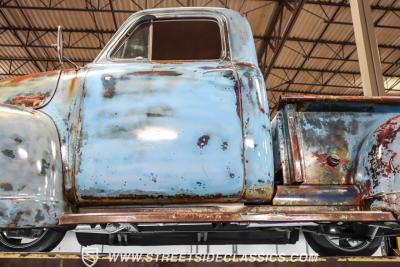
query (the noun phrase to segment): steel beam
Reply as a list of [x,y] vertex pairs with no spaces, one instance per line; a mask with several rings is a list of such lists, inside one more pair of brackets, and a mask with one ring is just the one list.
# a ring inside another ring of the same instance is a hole
[[[16,57],[4,56],[0,56],[0,61],[32,61],[32,59],[31,58],[23,57]],[[34,61],[39,62],[59,62],[59,59],[57,58],[47,57],[45,58],[33,58]],[[72,58],[72,59],[70,58],[71,61],[78,63],[89,63],[93,61],[94,60],[86,59],[81,59],[75,58],[77,59]]]
[[377,41],[375,35],[373,23],[369,1],[359,0],[350,0],[351,12],[354,28],[354,33],[357,46],[357,51],[359,62],[364,94],[366,96],[380,96],[385,95],[385,91]]
[[[278,22],[278,21],[282,14],[284,7],[283,1],[279,1],[278,4],[279,5],[276,5],[271,17],[270,21],[265,31],[264,36],[271,36],[275,27]],[[263,56],[267,51],[266,52],[268,45],[268,40],[266,39],[264,39],[260,49],[261,50],[259,54],[258,55],[258,61],[261,65],[261,63]]]
[[[339,70],[329,69],[325,69],[309,68],[305,67],[301,68],[295,67],[279,66],[275,66],[274,69],[278,70],[295,71],[313,72],[322,73],[342,74],[347,75],[359,75],[362,74],[358,71]],[[388,77],[398,77],[400,76],[390,75],[385,76]],[[1,61],[1,57],[0,59]]]
[[[57,27],[35,27],[15,26],[11,26],[6,25],[8,26],[0,26],[0,31],[6,30],[15,31],[25,31],[38,32],[36,31],[43,32],[57,32]],[[100,29],[92,29],[94,28],[83,29],[63,28],[63,32],[68,33],[89,33],[100,34],[98,33],[104,34],[102,33],[114,34],[116,30]]]
[[[356,43],[351,41],[336,40],[332,40],[323,38],[319,39],[312,38],[294,37],[289,37],[285,40],[288,42],[292,42],[313,43],[324,44],[335,45],[356,46]],[[379,44],[378,48],[387,49],[400,49],[400,46],[398,45],[383,44]],[[277,36],[267,36],[253,35],[254,39],[268,39],[266,40],[273,39],[281,39],[281,37]]]
[[288,38],[291,31],[301,11],[304,4],[304,0],[299,0],[292,12],[292,15],[289,20],[280,40],[276,45],[275,43],[274,52],[270,61],[265,63],[266,68],[264,74],[264,78],[266,79],[275,64],[277,59],[278,59],[287,38]]

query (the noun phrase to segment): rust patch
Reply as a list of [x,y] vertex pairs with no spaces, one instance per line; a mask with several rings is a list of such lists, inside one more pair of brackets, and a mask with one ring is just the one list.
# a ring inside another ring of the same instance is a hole
[[[237,195],[224,195],[220,193],[207,195],[203,196],[194,195],[190,195],[183,193],[179,193],[172,196],[158,195],[142,195],[130,194],[120,194],[117,196],[102,197],[92,196],[82,196],[81,199],[86,201],[85,202],[94,206],[106,205],[110,205],[111,202],[120,204],[131,203],[129,204],[136,203],[142,204],[146,203],[150,204],[169,203],[192,203],[197,202],[201,203],[206,202],[220,202],[222,199],[227,202],[232,202],[238,198]],[[202,183],[197,180],[196,185],[204,187],[206,186]]]
[[328,163],[327,158],[326,156],[317,152],[314,152],[313,155],[314,159],[315,159],[326,169],[333,173],[337,173],[337,169],[332,166]]
[[36,95],[31,95],[17,96],[13,97],[10,101],[10,104],[13,105],[18,105],[22,106],[35,108],[40,106],[48,95],[48,93],[40,93]]
[[251,64],[246,62],[235,62],[235,64],[234,62],[235,66],[241,67],[254,68],[254,65]]
[[12,159],[16,158],[15,157],[14,151],[9,149],[4,149],[3,151],[2,149],[2,153],[3,155]]
[[383,123],[379,128],[376,137],[377,141],[373,144],[372,148],[368,154],[369,158],[370,168],[366,167],[368,175],[372,178],[372,187],[376,188],[379,184],[380,177],[389,177],[390,173],[399,174],[400,170],[399,166],[394,166],[393,163],[394,158],[397,156],[397,152],[389,150],[390,156],[388,156],[389,160],[385,160],[380,157],[376,156],[382,148],[387,149],[390,144],[394,141],[397,135],[400,131],[400,127],[397,121],[400,117],[400,114]]
[[72,78],[70,82],[69,89],[69,97],[71,98],[73,95],[75,88],[75,86],[77,78],[76,76]]
[[12,191],[13,189],[13,188],[12,184],[8,183],[0,183],[0,188],[5,191]]
[[197,144],[200,148],[202,148],[207,145],[210,138],[210,136],[208,135],[204,135],[202,136],[198,139]]
[[253,201],[252,202],[256,201],[261,202],[265,202],[265,198],[266,200],[270,194],[270,191],[268,187],[263,186],[261,187],[250,187],[245,190],[243,198],[249,200]]

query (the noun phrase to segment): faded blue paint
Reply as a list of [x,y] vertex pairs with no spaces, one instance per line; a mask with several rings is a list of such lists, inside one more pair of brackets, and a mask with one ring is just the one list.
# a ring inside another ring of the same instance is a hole
[[362,189],[364,199],[372,200],[371,209],[386,210],[394,212],[400,216],[400,155],[397,154],[400,152],[400,136],[397,135],[400,131],[400,117],[399,113],[395,114],[391,113],[386,121],[382,123],[373,131],[366,138],[360,150],[360,156],[359,165],[357,169],[357,182]]
[[235,65],[240,82],[240,86],[243,124],[244,153],[246,176],[246,181],[244,193],[244,197],[245,201],[254,202],[267,202],[272,199],[274,188],[274,172],[271,133],[271,129],[269,117],[269,109],[265,93],[265,89],[263,77],[257,66]]
[[73,203],[76,202],[75,193],[75,173],[74,173],[76,157],[79,157],[80,133],[80,111],[83,98],[83,88],[84,78],[87,71],[85,68],[78,71],[72,69],[63,71],[60,78],[56,93],[48,105],[41,109],[41,111],[51,116],[57,127],[60,137],[62,160],[64,168],[64,185],[65,195],[68,200]]
[[[271,152],[268,115],[259,109],[268,110],[262,77],[257,67],[255,49],[249,24],[237,12],[223,9],[188,8],[151,10],[135,13],[121,28],[101,53],[95,63],[78,71],[68,70],[24,77],[5,81],[0,84],[0,101],[17,105],[30,105],[48,115],[53,122],[41,113],[35,112],[31,120],[42,118],[32,130],[39,143],[29,139],[33,147],[43,146],[44,151],[48,147],[36,135],[40,134],[52,145],[56,144],[53,180],[38,179],[22,192],[28,195],[47,186],[53,189],[41,198],[34,196],[35,204],[25,200],[1,200],[3,219],[2,225],[13,223],[18,227],[33,225],[43,227],[42,216],[31,211],[43,212],[47,227],[56,224],[60,213],[66,210],[64,198],[72,204],[90,204],[91,199],[104,200],[98,203],[111,203],[111,199],[122,199],[127,202],[144,203],[152,198],[155,202],[173,202],[270,201],[273,189],[271,158],[266,155]],[[209,17],[218,21],[223,39],[223,56],[221,60],[197,62],[181,62],[164,64],[127,61],[119,64],[108,61],[107,54],[126,31],[142,16],[149,14],[160,18],[173,17]],[[245,145],[243,134],[256,143],[254,147]],[[35,170],[29,169],[21,178],[35,177]],[[252,118],[251,122],[243,125],[243,118]],[[22,189],[17,184],[11,183],[12,189]],[[18,148],[18,143],[8,149],[12,151]],[[64,196],[62,196],[62,177],[64,181]],[[4,188],[10,190],[6,181]],[[11,195],[20,196],[12,190]],[[4,141],[0,145],[11,145]],[[109,74],[112,80],[106,81]],[[42,122],[50,123],[43,127]]]
[[242,194],[244,174],[242,162],[242,136],[241,121],[237,113],[236,82],[232,69],[228,63],[208,62],[206,63],[162,64],[120,64],[93,66],[89,71],[85,81],[85,97],[82,107],[81,155],[76,171],[76,179],[77,193],[81,201],[103,198],[131,199],[135,198],[144,199],[165,198],[165,201],[184,201],[201,202],[204,197],[214,201],[238,200]]
[[0,167],[1,171],[0,178],[0,227],[23,227],[56,225],[61,214],[68,210],[63,198],[62,187],[62,167],[59,142],[57,130],[52,120],[41,112],[12,106],[0,105]]
[[27,106],[35,108],[40,108],[49,102],[56,89],[60,74],[59,70],[32,74],[23,76],[19,76],[9,79],[0,82],[0,104],[10,104],[14,105]]

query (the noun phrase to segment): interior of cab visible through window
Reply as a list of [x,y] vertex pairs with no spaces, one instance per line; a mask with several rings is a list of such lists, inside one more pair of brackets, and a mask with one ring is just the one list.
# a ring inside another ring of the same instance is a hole
[[129,30],[125,37],[111,54],[111,58],[116,59],[153,60],[207,60],[220,59],[222,52],[222,44],[220,28],[216,20],[211,19],[163,19],[143,22]]

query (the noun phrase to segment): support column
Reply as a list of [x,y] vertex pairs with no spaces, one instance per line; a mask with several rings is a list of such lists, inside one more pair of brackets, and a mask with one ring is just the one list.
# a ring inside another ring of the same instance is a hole
[[355,38],[362,81],[363,92],[365,96],[381,96],[385,95],[385,91],[379,53],[378,46],[374,30],[374,27],[371,12],[370,1],[362,0],[350,0],[351,13],[352,17]]

